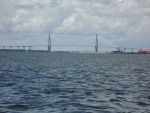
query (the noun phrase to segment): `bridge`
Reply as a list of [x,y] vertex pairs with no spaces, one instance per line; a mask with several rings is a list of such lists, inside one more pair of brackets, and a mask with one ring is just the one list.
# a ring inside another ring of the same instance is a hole
[[[51,48],[54,47],[80,47],[91,48],[95,48],[95,51],[96,53],[100,51],[97,50],[100,48],[110,48],[115,49],[117,50],[113,52],[118,52],[123,51],[121,52],[126,53],[127,48],[129,51],[130,49],[131,54],[132,52],[133,54],[134,50],[139,50],[142,48],[132,48],[122,47],[118,46],[120,47],[105,46],[100,46],[98,43],[98,36],[96,33],[96,38],[95,45],[55,45],[51,44],[51,40],[50,33],[48,39],[48,44],[46,45],[25,45],[19,46],[21,45],[13,46],[0,46],[0,50],[9,51],[33,51],[32,48],[39,47],[47,47],[47,50],[42,50],[44,51],[51,52]],[[37,49],[36,51],[38,51]]]

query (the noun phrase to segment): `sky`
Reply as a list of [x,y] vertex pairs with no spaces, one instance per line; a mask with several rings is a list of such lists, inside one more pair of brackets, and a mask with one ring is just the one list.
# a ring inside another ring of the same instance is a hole
[[[0,46],[11,46],[35,45],[47,45],[49,33],[51,34],[51,39],[52,45],[85,45],[94,46],[95,42],[96,34],[98,34],[98,38],[99,46],[117,47],[136,48],[150,49],[150,0],[0,0]],[[52,47],[52,50],[94,50],[94,48],[78,47]],[[99,47],[99,51],[106,51],[106,48]],[[41,49],[47,49],[46,47]]]

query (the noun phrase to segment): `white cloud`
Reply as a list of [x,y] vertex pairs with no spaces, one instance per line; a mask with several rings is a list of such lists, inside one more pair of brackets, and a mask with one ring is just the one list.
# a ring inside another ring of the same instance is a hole
[[[149,38],[150,34],[148,30],[150,29],[150,0],[22,0],[24,1],[16,0],[1,0],[0,9],[0,32],[8,34],[10,38],[15,40],[15,36],[11,38],[11,33],[16,33],[16,38],[18,33],[47,33],[51,33],[54,35],[61,35],[61,39],[60,43],[65,40],[65,36],[68,35],[77,43],[78,40],[72,35],[76,35],[80,37],[84,37],[84,39],[81,38],[80,42],[84,44],[88,43],[91,38],[85,38],[91,35],[94,42],[95,40],[95,34],[98,33],[100,37],[113,43],[116,45],[122,44],[124,41],[128,46],[127,42],[135,40],[142,40],[143,45],[144,47],[144,43],[143,38],[145,41]],[[31,39],[33,39],[31,36],[30,38],[22,41],[30,42]],[[0,35],[0,39],[3,40],[4,36]],[[20,37],[26,38],[24,34]],[[46,42],[41,40],[41,44]],[[138,44],[134,45],[134,44],[130,46],[138,46]],[[69,44],[69,41],[65,41],[65,42]],[[6,35],[8,41],[10,40]],[[103,41],[101,43],[105,44]],[[43,35],[46,36],[46,34]],[[3,42],[0,43],[3,44]]]

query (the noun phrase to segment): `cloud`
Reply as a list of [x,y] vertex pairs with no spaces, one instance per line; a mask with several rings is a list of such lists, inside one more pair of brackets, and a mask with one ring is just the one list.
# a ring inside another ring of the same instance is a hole
[[28,9],[35,9],[35,7],[33,5],[29,4],[25,4],[19,3],[21,4],[17,4],[16,7],[21,9],[25,9],[23,8]]
[[[138,39],[138,44],[134,45],[135,44],[129,44],[136,47],[136,46],[140,45],[140,39],[144,47],[144,41],[146,44],[149,38],[150,34],[148,30],[150,29],[150,0],[70,0],[26,0],[22,1],[18,0],[1,0],[0,9],[0,33],[9,35],[11,36],[6,36],[7,37],[7,41],[11,43],[13,38],[15,41],[15,36],[11,37],[12,33],[15,33],[16,37],[22,33],[22,41],[25,43],[27,43],[36,38],[32,38],[36,36],[38,41],[39,39],[38,35],[41,36],[45,37],[43,41],[40,39],[41,43],[45,43],[45,40],[49,32],[54,36],[57,35],[61,36],[61,38],[56,38],[55,42],[56,41],[61,43],[65,42],[69,44],[72,41],[65,41],[65,37],[67,36],[71,38],[77,43],[79,40],[84,44],[89,43],[92,37],[93,43],[95,40],[95,34],[97,33],[102,38],[115,45],[124,44],[129,46],[128,42],[135,40],[136,42]],[[26,37],[25,33],[31,33],[35,34],[39,34],[35,36],[27,35],[31,38],[27,39]],[[1,34],[0,39],[4,40],[5,36]],[[103,39],[101,44],[106,44]],[[82,39],[76,38],[74,36],[80,37]],[[40,43],[37,41],[38,45]],[[1,41],[1,46],[3,43]],[[26,38],[25,41],[23,38]],[[91,38],[87,37],[91,36]],[[15,44],[15,42],[12,43]]]

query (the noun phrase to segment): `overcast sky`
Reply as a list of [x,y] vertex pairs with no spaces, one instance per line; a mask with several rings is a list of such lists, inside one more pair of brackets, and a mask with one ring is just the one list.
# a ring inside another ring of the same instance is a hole
[[[120,45],[122,47],[146,48],[150,48],[150,0],[0,0],[0,46],[7,45],[40,45],[38,44],[45,45],[48,43],[48,36],[50,32],[51,35],[52,44],[65,45],[91,45],[95,46],[95,40],[96,34],[98,34],[99,46],[111,46],[115,47]],[[55,47],[51,48],[56,51]],[[90,48],[84,48],[85,50]],[[94,51],[94,48],[90,49]],[[98,50],[104,50],[102,48]]]

